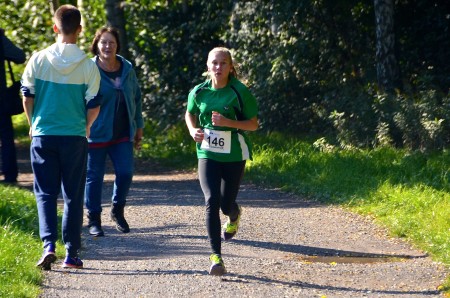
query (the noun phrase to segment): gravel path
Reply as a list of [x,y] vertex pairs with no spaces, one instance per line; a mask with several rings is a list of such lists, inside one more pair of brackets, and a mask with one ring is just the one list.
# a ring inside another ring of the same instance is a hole
[[[109,198],[111,193],[113,176],[109,174],[106,178],[103,220],[106,237],[90,237],[84,227],[82,257],[86,268],[79,270],[60,268],[60,259],[46,275],[41,297],[272,297],[441,297],[437,289],[449,271],[443,266],[431,261],[424,253],[414,249],[407,243],[399,239],[388,237],[386,231],[376,226],[368,219],[336,207],[320,205],[274,189],[264,189],[244,182],[238,200],[243,208],[240,231],[234,240],[223,243],[223,255],[228,274],[222,277],[209,276],[207,272],[210,252],[206,236],[202,194],[195,173],[152,171],[152,165],[140,165],[148,171],[139,171],[135,177],[130,193],[125,213],[131,228],[130,234],[123,234],[115,230],[109,216]],[[24,173],[19,178],[22,184],[31,183],[30,174]]]

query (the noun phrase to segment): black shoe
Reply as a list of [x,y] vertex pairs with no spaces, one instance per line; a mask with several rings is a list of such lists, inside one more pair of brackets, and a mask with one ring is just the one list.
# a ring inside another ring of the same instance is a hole
[[101,226],[101,213],[88,213],[88,220],[89,234],[92,235],[96,237],[100,237],[104,236],[104,232]]
[[15,185],[19,182],[15,179],[3,179],[5,180],[1,180],[0,183],[7,185]]
[[101,226],[97,225],[91,225],[93,226],[89,226],[89,234],[95,237],[102,237],[104,236],[104,232]]
[[128,224],[124,217],[124,206],[112,205],[111,211],[110,216],[111,214],[111,218],[116,224],[116,229],[121,232],[126,233],[130,232],[130,229]]

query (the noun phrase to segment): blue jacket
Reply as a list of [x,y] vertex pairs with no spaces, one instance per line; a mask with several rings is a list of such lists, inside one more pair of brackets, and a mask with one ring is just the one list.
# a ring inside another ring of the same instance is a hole
[[[130,62],[117,54],[117,58],[122,61],[121,85],[116,88],[112,82],[102,69],[100,69],[101,79],[99,92],[103,99],[101,106],[99,115],[91,127],[90,136],[88,140],[90,143],[107,142],[111,141],[113,133],[113,125],[115,110],[116,90],[121,90],[124,95],[127,107],[130,131],[130,142],[132,142],[137,128],[143,128],[144,124],[142,114],[142,100],[141,93],[136,74]],[[97,62],[98,56],[91,59],[95,62]]]

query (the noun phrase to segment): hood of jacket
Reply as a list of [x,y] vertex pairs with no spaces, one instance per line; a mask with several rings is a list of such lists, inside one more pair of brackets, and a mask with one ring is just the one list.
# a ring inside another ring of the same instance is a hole
[[78,48],[79,47],[75,44],[56,43],[47,48],[46,55],[48,59],[51,64],[57,71],[63,75],[69,74],[78,66],[80,62],[87,58],[86,54]]

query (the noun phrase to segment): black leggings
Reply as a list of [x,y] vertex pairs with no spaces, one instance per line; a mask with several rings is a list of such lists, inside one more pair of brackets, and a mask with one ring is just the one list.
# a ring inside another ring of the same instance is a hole
[[236,220],[239,213],[239,207],[235,200],[237,196],[244,171],[246,161],[230,162],[220,162],[209,159],[198,159],[198,171],[200,183],[205,198],[206,212],[206,225],[212,252],[216,254],[221,254],[221,234],[220,209],[225,215],[229,216],[232,221]]

